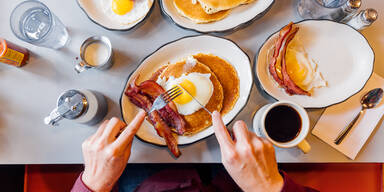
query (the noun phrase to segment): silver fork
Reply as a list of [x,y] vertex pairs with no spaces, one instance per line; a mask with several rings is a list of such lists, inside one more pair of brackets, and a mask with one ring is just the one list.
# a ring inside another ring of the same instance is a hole
[[152,106],[151,110],[149,110],[149,114],[154,111],[157,110],[159,110],[163,108],[170,102],[182,94],[182,90],[177,86],[175,86],[164,93],[159,95],[155,100]]

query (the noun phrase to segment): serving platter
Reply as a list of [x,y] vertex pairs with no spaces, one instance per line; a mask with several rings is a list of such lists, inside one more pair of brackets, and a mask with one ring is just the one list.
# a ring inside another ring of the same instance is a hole
[[307,20],[296,23],[300,29],[295,38],[298,38],[311,58],[318,64],[318,69],[327,82],[327,87],[315,89],[312,96],[293,95],[293,96],[288,95],[282,88],[278,87],[270,75],[268,69],[267,55],[268,51],[273,45],[278,36],[278,32],[272,34],[265,42],[260,49],[254,60],[254,72],[263,90],[268,94],[277,100],[287,100],[297,103],[306,108],[324,108],[344,101],[360,91],[363,88],[373,72],[374,58],[374,53],[370,45],[363,35],[348,25],[326,20]]
[[201,24],[197,24],[179,14],[177,10],[173,4],[173,0],[160,0],[159,2],[162,13],[173,23],[181,28],[191,30],[202,33],[210,33],[223,34],[235,32],[237,30],[247,26],[257,19],[261,17],[273,6],[274,0],[267,0],[259,1],[257,0],[251,3],[234,8],[228,16],[222,20],[210,23]]
[[[238,74],[240,82],[240,91],[239,98],[231,111],[222,117],[225,124],[229,124],[240,112],[246,105],[248,101],[253,83],[253,75],[252,73],[250,59],[246,53],[236,44],[232,41],[224,38],[207,35],[200,35],[198,36],[189,36],[168,43],[162,46],[144,59],[135,71],[129,75],[126,85],[121,95],[120,104],[124,121],[129,122],[132,120],[139,109],[129,101],[128,97],[124,96],[124,92],[133,79],[139,75],[138,83],[149,79],[153,72],[163,65],[169,62],[173,63],[191,55],[199,53],[210,53],[220,57],[226,60],[233,65]],[[149,122],[145,121],[139,130],[136,135],[140,140],[157,145],[165,146],[165,141],[158,135],[153,127]],[[192,136],[178,136],[178,144],[183,145],[190,144],[205,138],[213,134],[214,132],[212,127],[210,127]]]
[[141,25],[151,14],[154,8],[155,0],[152,0],[152,2],[151,6],[149,10],[145,15],[145,16],[135,22],[128,25],[123,25],[116,21],[110,18],[103,13],[102,0],[77,0],[77,3],[87,17],[94,23],[108,30],[113,31],[128,31],[133,29]]

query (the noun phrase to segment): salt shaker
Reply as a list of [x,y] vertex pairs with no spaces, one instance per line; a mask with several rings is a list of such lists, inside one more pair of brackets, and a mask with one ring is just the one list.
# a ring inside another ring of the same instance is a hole
[[358,10],[361,6],[361,0],[348,0],[345,4],[340,7],[339,10],[332,14],[331,15],[331,19],[338,22],[346,22],[352,18],[357,12]]
[[78,123],[90,125],[94,125],[100,122],[104,118],[106,114],[108,109],[107,104],[105,97],[101,94],[97,92],[89,90],[68,90],[60,95],[57,101],[57,107],[51,112],[49,116],[44,119],[45,124],[50,125],[57,126],[59,121],[63,119],[66,119],[74,121]]
[[356,15],[349,21],[346,23],[357,30],[361,30],[366,28],[370,26],[373,22],[377,20],[378,16],[378,12],[374,9],[370,8],[371,9],[368,9],[361,11]]
[[300,16],[304,19],[324,19],[333,20],[339,22],[343,19],[351,15],[354,15],[361,6],[361,0],[300,0],[298,4],[298,12]]

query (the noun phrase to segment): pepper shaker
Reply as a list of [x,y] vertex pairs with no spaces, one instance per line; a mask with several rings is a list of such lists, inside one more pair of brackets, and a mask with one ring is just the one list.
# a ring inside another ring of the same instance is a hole
[[335,21],[339,22],[343,19],[351,15],[354,15],[361,6],[361,0],[300,0],[298,4],[298,8],[297,10],[300,16],[304,19],[326,19]]
[[356,14],[358,10],[361,6],[361,0],[348,0],[345,4],[340,7],[340,9],[330,16],[335,21],[340,22],[344,22],[344,23],[348,21]]
[[371,9],[368,9],[361,11],[356,15],[349,21],[346,23],[357,30],[361,30],[366,28],[370,26],[371,24],[377,20],[378,16],[378,12],[374,9],[370,8]]
[[70,90],[66,91],[60,95],[57,101],[57,107],[51,112],[49,116],[44,119],[45,124],[55,126],[57,126],[59,121],[63,119],[73,120],[78,123],[90,125],[94,125],[100,122],[104,118],[106,114],[108,109],[107,104],[105,97],[101,94],[97,92],[89,90]]

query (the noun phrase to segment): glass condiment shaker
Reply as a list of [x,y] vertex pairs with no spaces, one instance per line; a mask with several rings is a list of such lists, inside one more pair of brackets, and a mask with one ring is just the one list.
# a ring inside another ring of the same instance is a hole
[[346,23],[357,30],[361,30],[366,28],[370,26],[371,24],[377,20],[378,16],[378,12],[374,9],[370,8],[371,9],[368,9],[361,11],[356,15],[349,21]]
[[300,0],[298,4],[298,12],[300,16],[304,19],[326,19],[333,20],[338,22],[347,17],[355,14],[361,5],[361,0]]
[[78,123],[90,125],[94,125],[100,122],[104,118],[106,114],[108,109],[107,102],[104,96],[97,92],[89,90],[68,90],[61,94],[58,99],[57,103],[57,107],[51,112],[49,116],[44,119],[45,124],[50,125],[56,126],[60,120],[65,119],[72,120]]
[[358,10],[361,6],[361,0],[349,0],[336,11],[330,15],[330,19],[331,19],[338,22],[345,22],[349,20],[356,14]]

